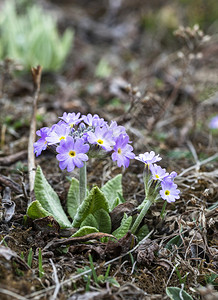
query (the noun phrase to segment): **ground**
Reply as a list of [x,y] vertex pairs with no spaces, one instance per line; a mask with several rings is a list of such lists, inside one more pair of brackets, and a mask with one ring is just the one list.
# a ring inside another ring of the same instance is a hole
[[[153,205],[143,220],[143,224],[147,224],[150,234],[140,246],[129,232],[118,244],[103,243],[96,234],[86,239],[70,240],[68,250],[54,243],[61,238],[64,242],[73,232],[61,229],[54,219],[31,220],[25,217],[30,194],[28,162],[28,144],[33,104],[33,88],[31,72],[16,72],[16,63],[7,59],[1,63],[0,161],[0,299],[167,299],[166,287],[180,287],[195,299],[217,299],[217,276],[218,258],[217,241],[218,157],[217,153],[218,141],[218,131],[209,129],[209,121],[218,112],[217,71],[215,67],[218,60],[217,29],[212,21],[207,19],[202,23],[204,34],[196,27],[178,29],[180,24],[189,25],[190,11],[179,2],[175,5],[170,2],[158,1],[147,4],[143,1],[62,1],[39,1],[46,11],[57,15],[60,33],[68,26],[75,30],[74,46],[62,70],[58,72],[42,72],[41,85],[37,108],[37,129],[54,124],[64,112],[96,113],[109,122],[114,119],[127,130],[136,154],[152,151],[160,154],[162,158],[161,164],[168,172],[177,171],[176,182],[181,192],[180,199],[166,207],[165,218],[160,217],[163,202]],[[90,159],[88,166],[88,183],[90,187],[96,185],[100,186],[119,173],[123,174],[123,191],[126,202],[126,212],[131,213],[144,198],[143,177],[143,164],[133,159],[127,169],[118,168],[109,156],[102,159]],[[36,165],[40,165],[47,179],[59,196],[65,209],[68,188],[70,184],[67,176],[78,177],[78,169],[71,173],[60,170],[55,154],[46,150],[36,161]],[[93,258],[97,275],[105,275],[108,265],[111,265],[109,274],[120,286],[102,281],[97,283],[93,274],[88,285],[86,276],[78,273],[90,266],[89,253]],[[38,257],[41,250],[44,276],[39,276]],[[31,269],[27,262],[31,247],[33,252]],[[114,213],[111,217],[119,223],[122,218]],[[52,222],[52,227],[48,230],[47,222]],[[193,20],[199,12],[193,11]]]

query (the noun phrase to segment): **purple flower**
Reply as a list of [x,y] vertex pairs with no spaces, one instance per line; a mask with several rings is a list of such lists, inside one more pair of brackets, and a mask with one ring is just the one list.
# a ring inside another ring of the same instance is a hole
[[156,156],[154,151],[150,151],[152,152],[146,152],[143,154],[139,154],[139,156],[136,156],[135,159],[140,161],[144,163],[149,165],[156,162],[160,161],[163,158],[159,157],[159,154],[157,155]]
[[129,161],[135,157],[134,153],[131,151],[133,151],[133,147],[132,146],[128,144],[129,140],[129,137],[126,135],[122,135],[122,134],[116,139],[116,143],[113,149],[114,151],[114,153],[112,155],[112,160],[117,162],[118,167],[124,166],[124,168],[129,166]]
[[169,174],[168,178],[170,178],[173,182],[174,180],[177,175],[178,174],[174,171],[173,171]]
[[218,115],[214,117],[210,120],[209,127],[211,129],[218,129]]
[[41,154],[41,152],[47,148],[47,143],[46,139],[51,129],[47,127],[44,127],[40,129],[41,130],[36,131],[36,134],[41,137],[38,141],[34,143],[34,153],[35,153],[37,157]]
[[61,119],[72,128],[76,125],[79,124],[82,119],[81,117],[80,119],[80,113],[74,114],[76,113],[68,113],[68,115],[65,111],[63,115],[60,119]]
[[91,114],[86,115],[88,116],[84,115],[83,114],[82,118],[84,122],[85,123],[89,126],[97,127],[98,126],[104,126],[108,123],[102,118],[101,118],[96,114],[92,116]]
[[51,131],[49,135],[46,139],[46,140],[48,143],[48,145],[50,145],[58,143],[62,140],[65,140],[68,135],[69,135],[70,129],[67,125],[63,123],[61,124],[56,124],[53,126]]
[[89,151],[89,146],[88,144],[84,144],[83,138],[79,138],[75,140],[70,136],[66,137],[66,142],[65,140],[61,140],[60,144],[61,145],[56,148],[56,150],[59,154],[56,156],[59,161],[59,165],[62,170],[66,168],[67,168],[68,173],[69,172],[73,171],[75,167],[81,168],[84,165],[83,162],[88,160],[88,156],[85,153]]
[[177,189],[177,185],[174,183],[169,179],[164,179],[161,183],[162,190],[161,188],[160,192],[161,198],[167,201],[168,203],[175,202],[175,199],[179,199],[180,198],[179,195],[180,191]]
[[168,176],[169,176],[169,173],[166,172],[166,169],[164,169],[159,166],[155,164],[153,166],[151,163],[150,168],[150,170],[152,174],[152,178],[155,180],[159,180],[161,181]]
[[127,133],[125,131],[125,127],[123,126],[118,125],[120,126],[118,126],[116,121],[111,121],[111,123],[109,127],[108,125],[108,129],[113,131],[113,135],[114,137],[118,137],[121,133],[123,134]]
[[112,131],[109,131],[107,127],[106,126],[102,128],[98,126],[98,127],[95,128],[95,132],[87,132],[87,139],[90,144],[96,144],[100,146],[105,150],[107,151],[111,151],[113,146],[115,145],[115,142],[112,135],[113,135]]

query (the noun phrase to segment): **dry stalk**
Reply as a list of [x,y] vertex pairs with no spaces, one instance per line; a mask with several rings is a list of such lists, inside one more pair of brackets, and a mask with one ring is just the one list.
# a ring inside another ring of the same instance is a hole
[[35,175],[35,162],[34,149],[33,145],[35,141],[36,123],[37,103],[39,96],[41,79],[42,67],[40,66],[35,67],[37,68],[31,68],[34,86],[34,94],[32,112],[32,116],[31,120],[29,137],[28,146],[28,169],[29,175],[30,195],[30,202],[32,201],[32,197],[31,196],[33,192],[34,187]]
[[16,293],[6,289],[2,288],[0,288],[0,294],[3,294],[9,297],[13,297],[9,299],[27,300],[28,299],[24,297],[20,295],[19,295]]

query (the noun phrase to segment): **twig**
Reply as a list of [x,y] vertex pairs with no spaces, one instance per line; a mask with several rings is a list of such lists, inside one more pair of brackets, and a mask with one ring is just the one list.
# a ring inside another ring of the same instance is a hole
[[[155,231],[153,230],[151,231],[150,231],[148,235],[137,244],[134,248],[123,254],[109,261],[108,261],[102,265],[101,266],[102,267],[106,266],[114,262],[135,251],[140,245],[144,243],[144,241]],[[89,273],[90,273],[90,270],[87,270],[77,275],[71,277],[61,282],[60,285],[61,286],[76,280]],[[56,288],[56,286],[54,285],[52,286],[47,288],[47,289],[36,292],[33,293],[27,296],[29,300],[30,299],[40,295],[52,290]],[[93,269],[97,270],[100,266],[97,266]]]
[[54,277],[55,284],[56,284],[54,293],[53,294],[50,299],[51,300],[56,300],[57,298],[58,293],[61,286],[57,275],[57,270],[51,258],[50,261],[53,269]]
[[18,194],[22,194],[23,191],[22,190],[21,186],[15,182],[11,179],[5,176],[0,174],[0,183],[11,188],[14,192]]
[[33,103],[32,116],[31,120],[29,137],[28,146],[28,168],[29,174],[30,194],[30,203],[31,201],[31,195],[33,191],[34,187],[35,175],[35,162],[34,149],[33,145],[35,141],[36,123],[37,103],[39,96],[40,89],[41,77],[42,67],[40,66],[35,67],[37,68],[31,68],[34,86],[34,99]]
[[17,153],[3,157],[0,158],[0,165],[3,166],[7,166],[12,164],[17,161],[26,157],[27,153],[27,152],[28,151],[25,150],[21,151]]
[[28,299],[15,293],[9,290],[8,290],[1,288],[0,289],[0,294],[4,294],[8,296],[11,296],[13,300],[14,299],[22,300],[26,300]]
[[187,141],[187,144],[194,158],[195,162],[197,166],[196,167],[200,166],[199,165],[199,160],[195,149],[191,141]]
[[3,124],[1,130],[1,137],[0,146],[2,150],[5,144],[5,140],[6,128],[7,130],[6,124]]
[[[202,164],[203,165],[209,162],[218,158],[218,153],[215,154],[204,160],[199,162],[199,168]],[[195,165],[188,168],[182,171],[178,176],[179,177],[181,177],[185,174],[194,169],[196,169],[197,165],[195,163]]]
[[174,272],[179,265],[181,263],[178,262],[173,268],[169,277],[167,281],[166,286],[167,287]]

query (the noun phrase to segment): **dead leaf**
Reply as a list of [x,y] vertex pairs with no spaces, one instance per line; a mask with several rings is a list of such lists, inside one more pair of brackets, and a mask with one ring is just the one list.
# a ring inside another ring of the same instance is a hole
[[134,247],[135,243],[135,239],[134,235],[131,234],[131,232],[128,232],[125,236],[117,241],[113,241],[109,240],[106,246],[105,251],[106,259],[112,259],[122,254],[127,252]]
[[137,255],[137,262],[142,265],[149,265],[154,261],[155,257],[154,252],[157,251],[159,247],[157,243],[156,242],[149,240],[151,239],[146,239],[138,248],[136,251]]
[[2,256],[7,260],[9,260],[13,257],[17,257],[17,256],[16,252],[15,252],[9,248],[4,246],[0,246],[0,255]]
[[44,250],[52,249],[56,249],[58,247],[66,245],[70,245],[75,243],[79,243],[86,242],[90,240],[101,239],[99,238],[108,237],[115,239],[115,238],[113,235],[99,232],[95,233],[93,233],[85,235],[86,236],[77,237],[73,237],[65,239],[55,239],[50,242],[45,246]]
[[169,269],[174,267],[170,261],[166,259],[160,259],[154,262],[155,264],[165,267],[168,271]]
[[27,264],[22,258],[21,260],[21,257],[17,255],[17,253],[9,248],[4,246],[0,246],[0,256],[2,256],[7,260],[9,261],[13,259],[16,263],[17,263],[25,270],[29,270],[30,268]]
[[4,209],[4,217],[3,217],[5,222],[8,223],[10,221],[14,214],[15,210],[15,205],[14,201],[11,201],[11,191],[9,187],[6,187],[4,191],[4,192],[2,200],[2,205]]
[[101,243],[99,245],[85,244],[74,245],[70,246],[68,252],[72,253],[73,254],[83,254],[89,252],[94,258],[95,259],[99,259],[104,260],[105,258],[105,244]]
[[135,207],[134,203],[130,202],[125,202],[127,203],[122,203],[115,207],[110,213],[111,220],[112,226],[112,231],[113,231],[119,227],[124,214],[125,212],[128,215],[132,215],[133,211]]
[[43,231],[43,233],[49,233],[58,234],[60,231],[60,226],[58,222],[51,216],[47,216],[47,217],[36,219],[33,221],[34,227],[37,230]]

